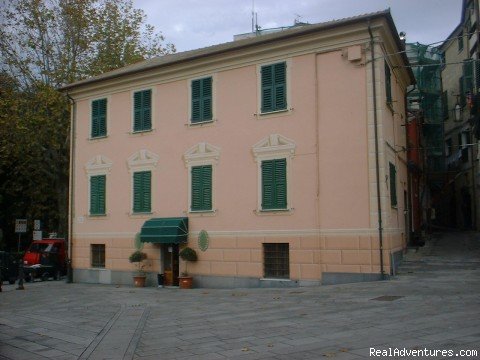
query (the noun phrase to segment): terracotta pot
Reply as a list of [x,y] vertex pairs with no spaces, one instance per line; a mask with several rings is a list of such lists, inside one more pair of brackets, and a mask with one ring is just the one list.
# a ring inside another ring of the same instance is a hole
[[141,275],[137,276],[133,276],[134,282],[134,286],[137,287],[145,287],[146,277],[145,275]]
[[179,277],[179,285],[180,289],[191,289],[193,285],[193,278],[190,276],[183,276]]

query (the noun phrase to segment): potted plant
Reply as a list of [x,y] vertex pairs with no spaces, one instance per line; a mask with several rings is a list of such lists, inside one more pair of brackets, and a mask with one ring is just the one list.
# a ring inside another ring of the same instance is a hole
[[181,289],[191,289],[193,285],[193,279],[188,273],[188,263],[189,261],[193,262],[197,261],[197,255],[195,250],[187,246],[180,251],[179,255],[185,262],[185,271],[181,273],[181,275],[179,278],[179,285]]
[[147,254],[143,252],[140,250],[136,250],[130,255],[129,259],[130,263],[134,264],[137,270],[136,274],[133,275],[134,283],[135,287],[143,287],[145,286],[146,276],[145,268],[147,265],[145,261],[147,258]]

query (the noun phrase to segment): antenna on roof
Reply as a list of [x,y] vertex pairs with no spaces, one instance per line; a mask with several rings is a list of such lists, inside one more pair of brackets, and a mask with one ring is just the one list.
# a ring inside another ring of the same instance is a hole
[[258,15],[256,11],[255,13],[255,0],[252,0],[252,33],[258,33],[261,28],[258,24]]

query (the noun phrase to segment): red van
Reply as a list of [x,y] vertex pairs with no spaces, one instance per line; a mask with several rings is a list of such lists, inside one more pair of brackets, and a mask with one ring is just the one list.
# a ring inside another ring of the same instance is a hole
[[23,257],[24,265],[26,267],[38,266],[49,267],[55,272],[49,276],[66,275],[66,268],[67,252],[65,239],[57,238],[47,238],[49,239],[35,240],[33,241]]

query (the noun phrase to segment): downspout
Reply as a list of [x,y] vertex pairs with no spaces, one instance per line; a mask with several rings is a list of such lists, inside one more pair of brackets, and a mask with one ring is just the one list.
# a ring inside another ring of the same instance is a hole
[[373,103],[374,125],[375,147],[375,155],[376,177],[377,202],[378,218],[379,251],[380,258],[381,278],[383,281],[385,278],[384,266],[383,251],[383,238],[382,215],[381,198],[380,177],[379,154],[378,129],[377,107],[376,90],[375,62],[374,49],[374,39],[372,34],[370,20],[368,23],[368,30],[370,37],[370,42],[372,79],[373,87]]
[[75,152],[75,133],[76,105],[74,99],[67,93],[66,95],[69,100],[71,107],[70,137],[70,158],[69,181],[69,199],[68,230],[68,251],[67,274],[67,283],[73,283],[73,272],[72,263],[73,251],[72,247],[73,227],[74,215],[73,217],[74,205],[74,180],[75,158],[74,154]]

